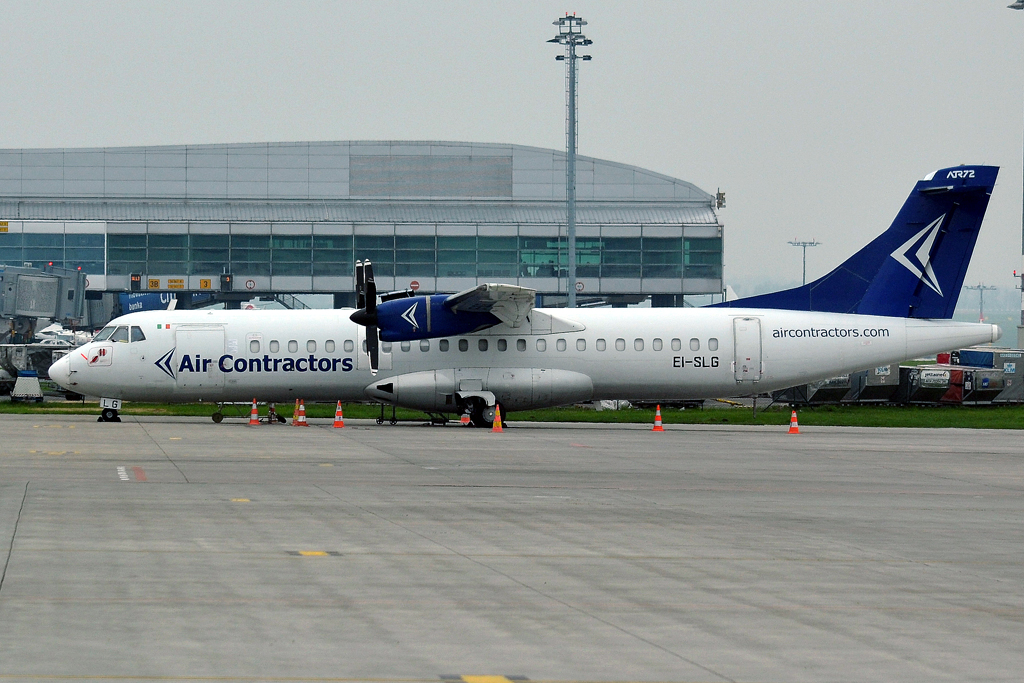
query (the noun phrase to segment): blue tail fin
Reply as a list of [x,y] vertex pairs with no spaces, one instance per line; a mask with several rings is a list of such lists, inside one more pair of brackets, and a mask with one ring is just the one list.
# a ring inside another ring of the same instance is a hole
[[714,306],[850,313],[919,318],[952,318],[980,228],[998,172],[998,166],[960,166],[939,170],[918,182],[889,229],[827,275],[801,287],[725,302]]

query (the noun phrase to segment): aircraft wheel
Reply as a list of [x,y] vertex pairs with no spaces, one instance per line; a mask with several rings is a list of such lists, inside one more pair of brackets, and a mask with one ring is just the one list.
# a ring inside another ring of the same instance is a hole
[[100,419],[97,421],[108,422],[120,422],[120,419],[116,410],[110,408],[101,410]]
[[223,413],[219,411],[212,413],[211,418],[214,423],[221,423],[223,419]]
[[384,419],[385,418],[379,417],[377,418],[376,419],[376,424],[381,425],[384,423]]
[[282,424],[283,424],[287,423],[287,419],[282,415],[278,414],[277,417],[277,421]]
[[389,420],[389,424],[393,426],[397,424],[398,421],[397,418],[392,418]]
[[496,406],[488,406],[479,401],[473,408],[471,415],[471,420],[474,426],[485,428],[492,428],[495,415]]

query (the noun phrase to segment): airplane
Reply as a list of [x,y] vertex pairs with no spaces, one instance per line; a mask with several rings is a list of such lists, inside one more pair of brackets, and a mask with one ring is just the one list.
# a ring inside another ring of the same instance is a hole
[[450,415],[468,414],[475,426],[491,426],[497,405],[506,412],[606,399],[660,401],[749,396],[945,350],[997,341],[1002,333],[997,325],[955,322],[951,318],[998,172],[997,166],[959,166],[936,171],[917,183],[889,229],[828,274],[804,286],[770,294],[737,299],[702,308],[536,309],[534,290],[494,282],[454,294],[415,295],[411,291],[377,294],[370,262],[356,264],[358,310],[249,311],[207,310],[135,312],[113,320],[89,343],[50,366],[50,377],[67,390],[101,397],[101,421],[117,421],[122,401],[209,402],[285,401],[370,401],[422,410],[442,422]]

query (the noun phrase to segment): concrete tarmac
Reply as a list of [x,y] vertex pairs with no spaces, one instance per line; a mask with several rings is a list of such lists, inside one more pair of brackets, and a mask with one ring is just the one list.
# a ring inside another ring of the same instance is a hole
[[182,418],[131,418],[120,424],[96,423],[95,418],[4,415],[0,428],[0,680],[329,680],[505,682],[507,678],[554,681],[1020,681],[1024,660],[1024,434],[1008,431],[805,428],[795,437],[782,428],[714,427],[578,426],[514,424],[502,434],[461,427],[390,426],[350,421],[340,431],[321,421],[306,429]]

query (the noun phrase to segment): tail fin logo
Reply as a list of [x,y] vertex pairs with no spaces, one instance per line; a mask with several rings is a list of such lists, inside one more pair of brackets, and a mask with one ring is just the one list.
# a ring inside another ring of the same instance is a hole
[[905,242],[891,254],[894,259],[920,278],[924,283],[941,297],[943,294],[931,264],[932,249],[945,216],[943,214],[918,233]]

